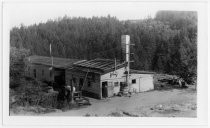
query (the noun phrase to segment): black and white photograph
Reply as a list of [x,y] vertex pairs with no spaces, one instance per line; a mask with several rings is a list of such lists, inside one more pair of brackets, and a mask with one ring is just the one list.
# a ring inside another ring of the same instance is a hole
[[[86,2],[46,2],[7,2],[3,3],[4,12],[7,23],[7,28],[6,35],[8,39],[8,85],[3,85],[8,87],[8,117],[75,117],[92,118],[109,117],[122,118],[131,117],[137,119],[159,117],[163,119],[176,119],[185,118],[194,119],[198,118],[198,93],[202,93],[199,89],[201,85],[198,81],[199,75],[199,57],[198,52],[203,51],[197,47],[203,43],[207,46],[206,39],[199,45],[198,33],[199,25],[199,12],[197,8],[193,8],[194,3],[188,3],[180,2],[173,7],[173,3],[167,2],[158,3],[152,2],[138,2],[118,1],[112,2],[108,1],[96,2],[92,1]],[[204,79],[202,86],[207,89],[207,75]]]

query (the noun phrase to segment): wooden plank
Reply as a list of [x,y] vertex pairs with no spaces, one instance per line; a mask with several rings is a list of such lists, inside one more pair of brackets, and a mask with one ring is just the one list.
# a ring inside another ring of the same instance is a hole
[[79,64],[88,60],[82,60],[74,63],[75,64]]
[[[79,64],[79,65],[87,67],[92,67],[90,66],[95,65],[95,67],[98,63],[98,65],[104,64],[102,63],[106,63],[107,62],[102,62],[98,60],[93,60],[95,61],[90,61],[86,63],[82,64]],[[97,63],[97,64],[96,64],[96,63]]]
[[100,62],[95,62],[97,63],[93,63],[88,66],[90,67],[97,66],[95,65],[102,63]]
[[113,64],[114,66],[114,63],[112,62],[111,62],[98,66],[95,67],[97,68],[101,68],[105,66],[107,66]]
[[[102,69],[104,70],[114,69],[116,67],[114,66],[110,66],[112,67],[106,67]],[[125,64],[123,62],[122,64],[118,64],[117,63],[116,68],[121,66]]]
[[91,61],[86,61],[82,63],[77,64],[75,65],[85,66],[92,63],[92,62],[96,60],[89,60]]

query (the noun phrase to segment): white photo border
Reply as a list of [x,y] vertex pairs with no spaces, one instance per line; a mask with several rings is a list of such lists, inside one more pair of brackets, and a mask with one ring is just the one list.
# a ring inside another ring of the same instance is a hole
[[[208,22],[207,1],[200,1],[202,2],[194,1],[187,1],[183,2],[177,1],[169,2],[165,1],[148,1],[148,3],[155,4],[158,6],[162,6],[163,2],[170,10],[180,10],[197,11],[198,17],[198,68],[197,66],[198,71],[197,102],[197,118],[176,118],[144,117],[138,117],[140,118],[132,117],[72,117],[58,117],[50,116],[52,117],[42,116],[9,116],[9,46],[10,42],[9,41],[9,33],[10,35],[9,24],[10,22],[8,12],[10,8],[7,8],[7,4],[11,4],[11,1],[7,2],[6,0],[2,5],[3,11],[2,35],[3,33],[2,56],[3,59],[2,64],[2,76],[3,84],[2,82],[3,108],[2,110],[3,114],[3,125],[8,126],[17,126],[32,125],[37,126],[41,125],[48,126],[207,126],[208,124],[208,85],[208,73],[206,69],[208,66],[208,32],[207,28]],[[134,2],[146,2],[140,0],[138,1],[131,1]],[[57,0],[58,4],[60,2]]]

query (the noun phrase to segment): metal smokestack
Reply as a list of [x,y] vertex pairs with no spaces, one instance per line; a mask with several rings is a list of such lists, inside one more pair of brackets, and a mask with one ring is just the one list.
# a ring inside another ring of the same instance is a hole
[[126,56],[127,68],[126,68],[128,72],[130,67],[129,61],[130,63],[130,36],[128,35],[122,35],[121,39],[122,43],[122,49],[124,54],[125,52]]
[[123,54],[124,52],[126,55],[126,64],[127,62],[126,69],[126,73],[127,71],[126,76],[126,82],[128,87],[129,85],[129,81],[130,67],[130,36],[128,35],[122,35],[121,37]]
[[127,68],[128,76],[129,76],[130,62],[130,36],[129,35],[125,35],[126,39],[126,56]]

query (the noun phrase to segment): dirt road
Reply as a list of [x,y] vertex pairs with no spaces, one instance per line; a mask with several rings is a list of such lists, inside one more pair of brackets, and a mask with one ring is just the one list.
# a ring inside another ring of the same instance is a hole
[[163,90],[161,91],[159,90],[135,94],[130,97],[114,97],[109,99],[99,100],[94,99],[90,99],[90,101],[92,105],[88,106],[84,106],[76,109],[70,110],[63,112],[57,112],[40,115],[43,116],[139,116],[148,117],[146,116],[153,117],[151,116],[160,117],[196,117],[197,106],[196,103],[197,102],[196,98],[196,94],[197,94],[195,90],[191,88],[187,88],[189,89],[179,89]]

